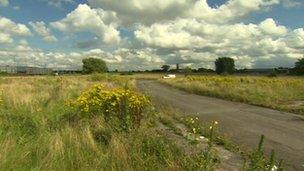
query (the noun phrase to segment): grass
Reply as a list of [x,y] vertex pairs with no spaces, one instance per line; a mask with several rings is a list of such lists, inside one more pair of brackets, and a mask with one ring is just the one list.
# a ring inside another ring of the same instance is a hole
[[[186,118],[175,115],[175,111],[168,110],[156,104],[145,109],[140,126],[128,131],[117,131],[117,122],[107,122],[102,114],[91,113],[90,118],[79,114],[79,109],[68,106],[67,101],[76,100],[83,92],[87,92],[94,84],[102,84],[108,87],[129,87],[132,91],[136,91],[134,78],[144,78],[144,76],[92,75],[88,76],[68,76],[62,77],[48,76],[26,77],[0,77],[0,145],[2,149],[0,155],[0,170],[215,170],[221,162],[218,155],[213,148],[213,144],[221,145],[234,152],[237,147],[230,144],[228,140],[222,138],[215,133],[210,134],[209,125],[201,125],[197,122],[193,122],[193,118]],[[212,140],[207,149],[200,149],[194,141],[184,137],[184,132],[180,129],[180,125],[184,126],[191,135],[203,135]],[[259,152],[250,159],[251,165],[247,164],[249,170],[254,167],[265,168],[269,161]],[[158,126],[159,122],[171,131],[169,136]],[[176,142],[186,140],[187,148],[181,146]],[[159,75],[151,75],[148,79],[156,79]],[[188,147],[196,153],[189,153]]]
[[125,86],[127,81],[128,86],[134,86],[134,81],[129,78],[121,78],[118,76],[94,76],[74,76],[56,77],[52,76],[46,77],[42,76],[32,77],[0,77],[1,102],[0,111],[0,145],[2,148],[0,155],[0,170],[186,170],[196,170],[204,168],[211,171],[215,166],[215,161],[209,159],[211,157],[199,154],[193,156],[188,154],[181,148],[176,145],[174,141],[170,140],[158,130],[156,123],[159,122],[157,115],[159,115],[152,107],[146,109],[140,126],[135,130],[127,132],[119,132],[115,130],[115,124],[106,122],[102,115],[98,115],[91,117],[81,117],[81,115],[74,115],[80,111],[65,104],[68,99],[76,99],[82,92],[87,90],[95,84],[102,83],[110,86]]
[[234,101],[247,103],[255,105],[262,106],[283,111],[290,112],[298,114],[304,114],[304,95],[303,91],[304,87],[304,78],[300,77],[275,77],[275,78],[252,76],[189,76],[187,77],[182,77],[174,79],[161,80],[162,82],[177,88],[193,93],[201,95],[211,96]]

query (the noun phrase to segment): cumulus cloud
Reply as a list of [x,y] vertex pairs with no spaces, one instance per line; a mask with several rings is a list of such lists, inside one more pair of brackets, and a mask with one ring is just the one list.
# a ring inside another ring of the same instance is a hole
[[239,23],[233,24],[226,24],[220,25],[216,24],[212,24],[202,21],[198,21],[194,19],[176,19],[178,20],[171,21],[167,23],[158,23],[154,24],[149,27],[145,26],[139,26],[135,33],[135,37],[141,41],[151,46],[159,47],[164,48],[197,48],[210,47],[219,48],[222,46],[229,46],[233,44],[242,43],[242,45],[247,44],[254,43],[253,40],[261,40],[265,38],[272,37],[283,36],[287,34],[287,29],[283,26],[277,25],[273,19],[267,19],[259,24],[260,25]]
[[[59,52],[47,52],[40,49],[31,48],[25,40],[19,41],[12,49],[0,51],[0,55],[9,61],[13,55],[25,63],[31,60],[33,64],[57,68],[81,68],[81,59],[89,57],[100,58],[106,61],[111,69],[128,70],[142,70],[159,68],[163,64],[174,64],[178,63],[197,68],[204,67],[213,69],[216,58],[225,56],[235,58],[237,68],[266,67],[291,67],[297,59],[303,57],[304,49],[304,32],[303,28],[293,30],[280,24],[272,18],[267,18],[258,23],[242,23],[243,19],[248,17],[253,13],[262,12],[280,3],[286,7],[297,7],[299,1],[293,0],[229,0],[224,4],[218,7],[210,7],[206,0],[154,0],[153,3],[145,0],[130,0],[126,1],[116,0],[88,0],[88,4],[80,5],[63,19],[50,23],[51,27],[67,34],[72,34],[82,32],[89,32],[95,36],[93,40],[79,41],[74,46],[78,52],[63,53]],[[17,32],[22,33],[21,28],[10,29],[6,26],[2,26],[0,17],[0,43],[12,43]],[[47,41],[54,40],[51,31],[44,22],[29,23],[38,34]],[[54,4],[71,3],[73,0],[54,0],[49,2]],[[18,34],[25,36],[26,31],[23,27],[23,34]],[[4,32],[1,28],[7,29]],[[79,53],[79,49],[84,50]]]
[[9,0],[0,0],[0,6],[8,6],[9,4]]
[[35,32],[43,38],[43,40],[47,41],[48,42],[53,42],[57,41],[57,38],[53,35],[52,34],[51,30],[48,28],[47,27],[45,23],[43,22],[31,22],[28,24],[30,24]]
[[[247,24],[241,23],[229,24],[216,24],[203,21],[198,21],[194,19],[178,19],[165,23],[157,23],[150,26],[139,26],[137,31],[135,31],[135,37],[140,41],[151,47],[166,49],[174,49],[178,54],[177,56],[176,54],[169,56],[170,62],[176,61],[176,63],[204,64],[207,67],[206,60],[213,61],[217,58],[223,56],[228,56],[237,59],[237,66],[242,67],[255,67],[263,62],[258,61],[272,61],[273,66],[278,66],[275,64],[280,64],[283,66],[288,66],[297,59],[301,57],[301,49],[303,46],[303,29],[289,30],[285,27],[277,24],[273,19],[267,19],[258,24]],[[282,61],[290,61],[287,63],[279,63],[276,59],[282,59],[285,57],[286,59]]]
[[152,4],[150,1],[134,0],[127,1],[113,0],[88,0],[91,7],[97,8],[101,8],[113,11],[115,11],[125,24],[128,25],[135,23],[150,24],[157,22],[175,19],[178,18],[189,18],[202,19],[206,21],[220,23],[224,23],[228,21],[235,20],[246,16],[251,13],[279,3],[279,0],[231,0],[226,3],[218,8],[213,8],[208,5],[207,0],[154,0]]
[[0,31],[0,43],[12,43],[13,41],[12,37],[8,34],[4,33],[1,33]]
[[59,21],[51,23],[51,26],[63,32],[75,33],[78,32],[90,32],[101,38],[104,42],[108,44],[112,44],[119,43],[121,39],[120,34],[117,28],[118,26],[118,19],[115,12],[105,11],[102,9],[93,9],[89,7],[89,6],[85,4],[80,4],[75,10],[70,13],[63,19]]
[[24,36],[30,36],[31,34],[31,32],[26,25],[22,24],[18,24],[14,22],[7,18],[3,17],[0,16],[0,43],[12,43],[13,41],[13,37]]
[[284,40],[288,46],[293,48],[296,49],[301,50],[301,48],[304,52],[304,30],[303,28],[299,28],[294,30],[288,34],[286,39],[284,39]]

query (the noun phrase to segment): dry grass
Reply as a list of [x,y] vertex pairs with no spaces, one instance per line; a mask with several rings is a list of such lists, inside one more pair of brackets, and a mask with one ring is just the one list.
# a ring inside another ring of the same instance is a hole
[[123,78],[119,76],[98,76],[35,77],[0,77],[0,88],[2,91],[1,98],[3,101],[0,107],[0,144],[1,148],[0,159],[0,170],[147,170],[151,169],[156,170],[174,170],[183,168],[192,161],[184,161],[192,156],[186,156],[177,148],[174,143],[149,129],[153,127],[156,117],[154,111],[147,111],[141,127],[133,132],[115,132],[112,125],[107,124],[102,116],[98,116],[87,118],[76,117],[75,113],[80,112],[65,104],[67,99],[74,99],[79,96],[81,92],[88,89],[94,84],[101,82],[114,86],[123,85],[129,80],[129,86],[136,84],[128,78]]
[[300,77],[283,77],[271,78],[267,77],[247,76],[190,76],[185,78],[180,78],[168,80],[162,80],[162,82],[170,85],[177,88],[196,94],[210,96],[215,97],[257,105],[299,114],[304,114],[304,78]]

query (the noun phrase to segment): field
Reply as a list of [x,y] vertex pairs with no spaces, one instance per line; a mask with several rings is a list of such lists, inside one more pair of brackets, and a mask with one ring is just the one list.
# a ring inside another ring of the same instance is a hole
[[[249,168],[266,168],[273,167],[274,163],[265,159],[262,152],[258,151],[251,154],[255,155],[241,155],[237,146],[221,138],[216,130],[218,126],[216,122],[206,125],[202,125],[194,118],[181,116],[177,116],[177,112],[157,104],[153,104],[149,97],[137,92],[133,76],[128,76],[88,75],[90,76],[39,77],[0,77],[0,144],[1,148],[0,159],[0,170],[142,170],[198,170],[229,169],[230,158],[225,155],[239,159],[234,162],[232,169]],[[208,141],[199,139],[202,135],[208,138]],[[153,75],[145,78],[154,79],[159,76]],[[247,158],[246,164],[241,158]],[[143,75],[135,77],[143,78]]]
[[189,76],[187,77],[180,77],[176,79],[172,79],[162,80],[162,82],[170,85],[176,88],[187,91],[192,93],[220,98],[240,102],[266,107],[283,111],[304,115],[304,77],[278,77],[272,78],[268,77],[246,76]]

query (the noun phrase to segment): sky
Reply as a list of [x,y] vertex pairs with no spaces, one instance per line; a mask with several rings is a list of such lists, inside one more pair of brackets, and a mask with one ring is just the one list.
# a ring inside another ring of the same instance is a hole
[[123,0],[5,0],[0,0],[0,65],[22,65],[66,69],[80,69],[82,65],[82,59],[90,57],[104,59],[111,70],[118,70],[122,71],[159,69],[165,63],[173,66],[177,63],[184,67],[188,66],[194,68],[214,68],[214,61],[219,57],[232,57],[235,61],[237,68],[258,68],[293,67],[297,60],[304,57],[304,0]]

